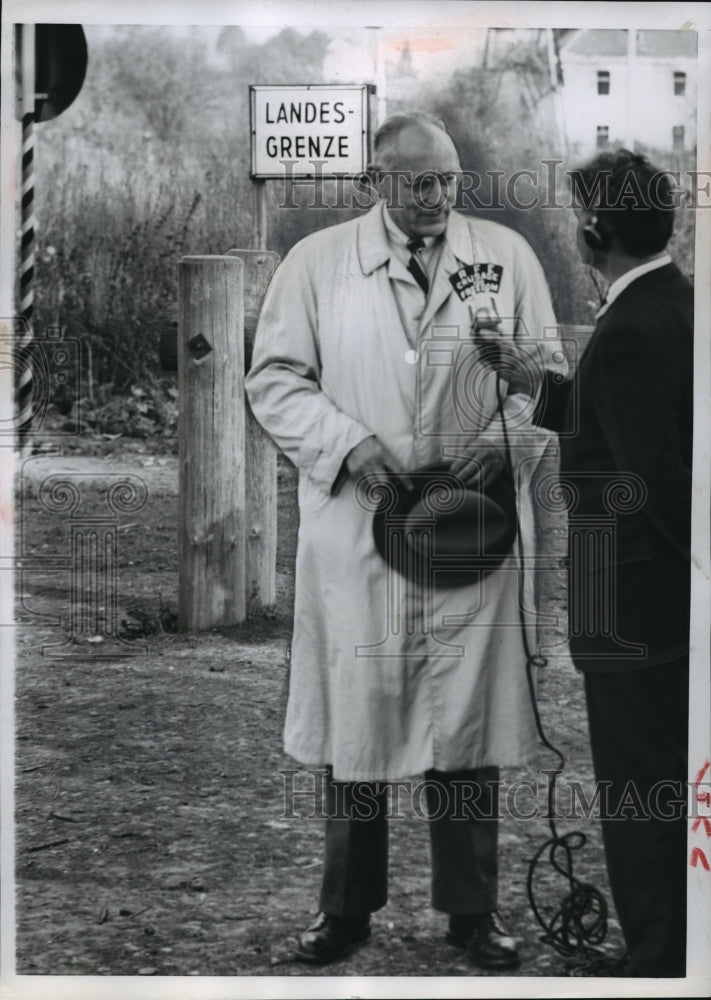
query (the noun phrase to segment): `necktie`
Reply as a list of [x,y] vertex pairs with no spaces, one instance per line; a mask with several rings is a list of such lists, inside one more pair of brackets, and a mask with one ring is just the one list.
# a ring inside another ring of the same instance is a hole
[[426,272],[419,260],[417,256],[418,251],[424,247],[424,239],[417,237],[408,240],[407,247],[411,254],[407,267],[408,270],[415,279],[425,294],[427,296],[429,289],[429,280]]

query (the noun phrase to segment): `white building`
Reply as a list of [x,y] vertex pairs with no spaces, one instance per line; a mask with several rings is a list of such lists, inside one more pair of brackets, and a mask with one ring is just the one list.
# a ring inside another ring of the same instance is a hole
[[660,30],[589,29],[571,32],[560,44],[560,59],[563,81],[561,93],[565,131],[570,154],[585,157],[606,146],[625,146],[630,149],[680,152],[696,148],[697,34],[691,31]]

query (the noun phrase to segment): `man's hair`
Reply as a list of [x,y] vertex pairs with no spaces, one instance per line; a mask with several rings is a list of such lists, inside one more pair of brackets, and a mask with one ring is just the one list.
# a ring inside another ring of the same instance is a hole
[[668,175],[652,165],[647,158],[625,149],[602,152],[584,166],[570,172],[574,206],[594,213],[597,218],[597,228],[602,237],[614,235],[627,253],[635,257],[642,257],[657,253],[665,248],[673,232],[674,218],[672,185]]
[[383,158],[395,143],[400,132],[409,126],[425,124],[436,127],[448,134],[445,123],[440,119],[426,112],[415,110],[395,113],[387,118],[374,134],[373,143],[373,156],[374,166],[383,167]]

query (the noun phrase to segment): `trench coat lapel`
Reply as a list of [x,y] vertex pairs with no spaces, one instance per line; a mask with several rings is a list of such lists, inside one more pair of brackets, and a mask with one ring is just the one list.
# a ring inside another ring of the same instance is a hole
[[[430,290],[420,322],[420,329],[424,330],[451,295],[456,295],[449,279],[463,264],[472,264],[474,260],[472,243],[467,220],[453,211],[449,217],[445,238]],[[360,265],[364,274],[369,274],[389,261],[390,265],[389,276],[412,280],[404,268],[391,252],[382,215],[384,203],[380,202],[360,219],[358,229],[357,248]]]
[[467,223],[464,218],[453,212],[449,216],[445,238],[427,301],[422,315],[421,326],[424,330],[451,295],[456,295],[449,278],[464,264],[472,264],[474,259],[472,243]]
[[363,275],[368,275],[390,260],[393,255],[389,245],[382,215],[384,208],[384,203],[379,201],[372,209],[359,219],[357,237],[357,253]]

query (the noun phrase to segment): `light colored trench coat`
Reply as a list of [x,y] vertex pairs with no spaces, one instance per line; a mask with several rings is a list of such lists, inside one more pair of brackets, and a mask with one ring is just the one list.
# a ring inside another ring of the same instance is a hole
[[[514,555],[480,584],[432,592],[432,603],[384,563],[372,538],[372,504],[341,471],[345,457],[361,440],[374,433],[408,470],[455,455],[462,445],[500,439],[494,377],[477,359],[470,335],[471,312],[450,284],[449,275],[473,261],[503,266],[499,290],[474,293],[473,308],[496,302],[506,338],[515,338],[540,364],[566,372],[547,286],[539,263],[526,242],[508,228],[452,213],[431,289],[417,328],[398,306],[392,283],[414,281],[388,246],[380,204],[363,216],[308,236],[293,248],[275,273],[262,310],[247,388],[255,416],[299,470],[300,525],[296,569],[295,615],[284,749],[304,765],[331,765],[340,780],[393,779],[419,774],[432,767],[445,771],[485,765],[512,765],[530,758],[536,740],[519,619],[519,586]],[[531,399],[509,395],[504,408],[517,469],[519,513],[526,558],[536,554],[530,494],[530,477],[550,437],[530,427]],[[527,576],[524,589],[530,641],[535,644],[532,580]]]

